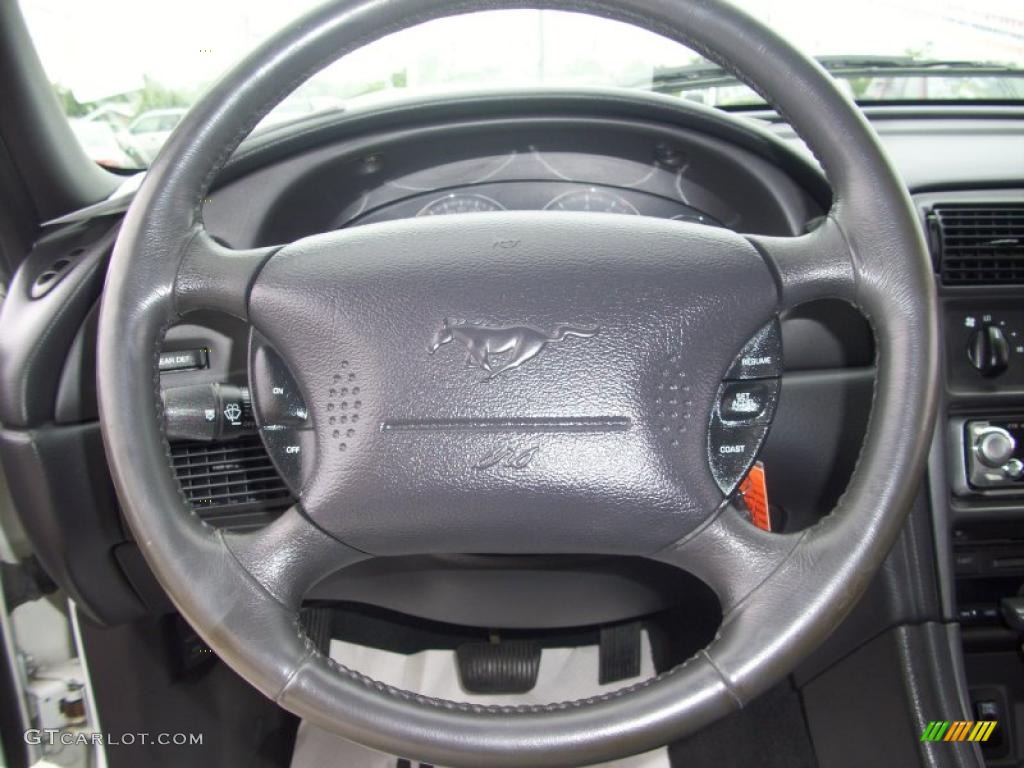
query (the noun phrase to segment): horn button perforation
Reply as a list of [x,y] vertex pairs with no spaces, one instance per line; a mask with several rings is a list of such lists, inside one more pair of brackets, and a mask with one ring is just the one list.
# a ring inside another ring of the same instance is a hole
[[[253,381],[256,412],[268,451],[314,522],[349,545],[377,555],[462,552],[649,554],[682,537],[711,515],[753,460],[774,410],[774,394],[753,425],[723,418],[723,397],[736,406],[736,382],[763,388],[779,371],[743,370],[757,344],[777,350],[776,296],[774,282],[761,257],[742,237],[722,230],[650,219],[628,222],[619,216],[544,213],[481,214],[380,224],[303,240],[282,249],[265,264],[250,293],[250,318],[259,333],[250,348],[250,375],[263,376],[270,356],[285,370],[305,419],[283,419],[271,386]],[[748,447],[742,460],[716,461],[715,449],[742,433]],[[516,249],[492,247],[517,239]],[[736,407],[750,408],[749,391]]]

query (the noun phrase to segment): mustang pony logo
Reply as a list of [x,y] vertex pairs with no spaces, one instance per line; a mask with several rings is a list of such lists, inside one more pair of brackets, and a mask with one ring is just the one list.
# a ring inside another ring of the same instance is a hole
[[491,327],[460,322],[455,322],[445,319],[440,330],[436,333],[429,347],[431,355],[443,345],[456,342],[466,349],[466,366],[482,369],[487,375],[485,379],[491,379],[503,372],[519,367],[538,355],[548,343],[564,341],[567,337],[591,338],[599,332],[599,327],[580,327],[561,325],[551,334],[526,326]]

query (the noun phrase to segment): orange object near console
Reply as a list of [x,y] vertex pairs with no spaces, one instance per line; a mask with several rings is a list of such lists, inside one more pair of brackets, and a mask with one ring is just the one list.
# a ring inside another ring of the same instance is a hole
[[770,510],[768,503],[764,464],[758,460],[741,482],[739,487],[742,498],[751,515],[751,521],[758,527],[767,531],[772,531]]

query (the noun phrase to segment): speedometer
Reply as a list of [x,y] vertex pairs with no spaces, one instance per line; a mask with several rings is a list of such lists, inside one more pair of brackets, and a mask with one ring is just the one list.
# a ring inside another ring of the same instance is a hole
[[600,212],[633,215],[638,215],[638,210],[628,201],[620,195],[592,187],[574,190],[562,194],[556,197],[545,206],[545,210]]
[[463,213],[498,211],[505,210],[504,206],[492,199],[483,195],[451,193],[431,201],[418,212],[416,216],[445,215]]

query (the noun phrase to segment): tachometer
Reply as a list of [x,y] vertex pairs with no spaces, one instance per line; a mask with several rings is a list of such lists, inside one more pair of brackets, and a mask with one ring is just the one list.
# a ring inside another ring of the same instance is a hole
[[416,216],[443,215],[479,212],[498,211],[505,210],[504,206],[492,199],[483,195],[475,194],[467,194],[451,193],[431,201],[418,212]]
[[561,194],[553,199],[545,206],[545,210],[578,211],[613,213],[632,215],[638,215],[638,210],[628,201],[620,195],[593,187],[589,187],[584,189],[574,190]]

